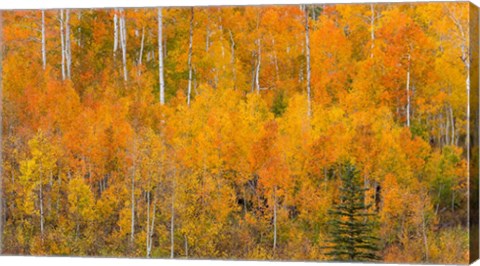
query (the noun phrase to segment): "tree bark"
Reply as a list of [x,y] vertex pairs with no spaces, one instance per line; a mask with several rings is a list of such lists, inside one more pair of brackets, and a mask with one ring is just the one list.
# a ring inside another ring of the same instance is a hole
[[117,9],[115,9],[114,12],[114,16],[113,20],[114,24],[114,42],[113,51],[114,57],[115,59],[115,55],[118,48],[118,22]]
[[127,82],[128,80],[127,64],[126,59],[126,48],[127,36],[125,21],[125,14],[123,9],[120,9],[120,17],[119,21],[120,31],[120,41],[122,52],[122,59],[123,69],[124,81]]
[[158,8],[158,44],[159,66],[159,90],[160,104],[163,105],[165,104],[165,86],[164,75],[163,48],[163,41],[162,43],[163,35],[163,27],[162,8]]
[[425,261],[428,262],[429,260],[428,243],[428,241],[426,233],[425,215],[424,210],[423,209],[422,214],[422,232],[424,245],[425,251]]
[[175,210],[174,206],[175,198],[176,178],[176,174],[175,172],[172,181],[171,208],[171,212],[170,231],[170,258],[174,259],[174,234]]
[[231,43],[231,58],[232,72],[233,76],[234,90],[236,90],[236,76],[235,59],[235,43],[232,32],[230,29],[229,31]]
[[65,80],[66,78],[65,65],[65,47],[64,28],[64,22],[63,9],[61,9],[60,12],[60,28],[61,46],[61,66],[62,80]]
[[135,227],[135,197],[134,193],[135,187],[135,179],[134,181],[135,173],[135,167],[134,167],[132,172],[131,179],[131,230],[130,241],[133,248],[134,240],[134,236],[135,230],[134,225]]
[[65,34],[66,54],[66,60],[67,64],[66,69],[67,70],[66,73],[67,78],[70,79],[71,77],[71,49],[70,30],[69,20],[70,18],[69,11],[67,8],[66,13],[65,30]]
[[191,97],[192,81],[192,62],[191,64],[192,58],[193,36],[193,30],[194,14],[194,10],[192,6],[191,10],[190,27],[189,36],[189,40],[188,59],[188,69],[189,71],[187,95],[187,105],[190,106]]
[[45,26],[45,12],[43,9],[41,12],[41,36],[42,54],[42,69],[45,70],[46,68],[46,45]]
[[141,72],[140,68],[142,64],[143,53],[144,47],[145,31],[145,27],[142,27],[142,31],[141,42],[140,48],[138,62],[137,60],[138,71],[137,75],[140,76]]
[[259,79],[261,63],[261,40],[259,39],[257,39],[257,62],[255,74],[255,86],[257,94],[260,92],[260,86]]
[[41,239],[42,245],[44,242],[44,219],[43,200],[43,184],[42,173],[40,173],[40,181],[39,196],[40,214],[40,227]]
[[311,117],[311,112],[312,114],[311,107],[311,73],[310,52],[310,40],[309,33],[308,12],[308,8],[306,5],[305,8],[304,12],[305,18],[305,41],[306,61],[306,65],[307,85],[306,83],[307,91],[307,113],[308,117]]
[[273,192],[273,196],[274,200],[273,205],[273,218],[274,232],[273,247],[273,251],[275,255],[277,243],[277,206],[276,191],[276,187],[275,185]]

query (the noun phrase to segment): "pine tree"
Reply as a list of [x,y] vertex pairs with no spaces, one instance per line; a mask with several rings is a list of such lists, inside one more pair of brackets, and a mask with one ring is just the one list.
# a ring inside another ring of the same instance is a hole
[[339,261],[359,261],[380,260],[376,253],[379,249],[376,244],[378,238],[373,235],[373,230],[375,226],[374,218],[375,214],[367,212],[371,205],[365,205],[365,188],[362,188],[361,182],[358,176],[358,172],[355,167],[348,161],[342,168],[341,176],[342,184],[340,188],[340,202],[337,204],[333,204],[332,209],[328,212],[332,217],[330,223],[331,227],[330,232],[331,238],[329,242],[333,244],[328,248],[333,249],[326,254]]

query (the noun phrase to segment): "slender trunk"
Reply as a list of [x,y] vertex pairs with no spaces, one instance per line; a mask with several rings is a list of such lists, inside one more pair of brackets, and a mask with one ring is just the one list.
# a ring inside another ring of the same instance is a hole
[[0,11],[0,255],[4,254],[3,253],[3,238],[4,212],[3,205],[4,207],[3,186],[3,81],[2,83],[3,75],[2,67],[3,65],[3,13],[4,12]]
[[149,258],[151,257],[152,243],[154,241],[152,241],[154,230],[155,222],[155,218],[156,208],[155,199],[153,202],[153,207],[152,220],[149,231],[149,235],[147,235],[147,238],[151,239],[148,241],[147,250],[147,257]]
[[131,229],[130,242],[133,248],[134,240],[134,239],[135,227],[134,229],[135,223],[135,197],[134,193],[135,189],[135,179],[134,181],[135,173],[135,167],[134,167],[132,172],[131,179]]
[[194,10],[192,6],[191,10],[190,27],[189,36],[189,40],[188,59],[188,69],[189,73],[188,82],[187,105],[190,106],[191,97],[192,77],[192,62],[191,64],[192,59],[192,55],[193,37],[193,30],[194,14]]
[[114,12],[114,16],[113,20],[114,24],[114,42],[113,51],[114,57],[115,59],[115,55],[118,48],[118,22],[117,9],[115,9]]
[[311,117],[311,112],[312,114],[311,107],[311,74],[310,53],[310,44],[308,14],[308,9],[306,5],[305,8],[305,38],[305,42],[306,60],[306,64],[307,84],[307,111],[308,117]]
[[60,12],[60,28],[61,46],[61,66],[62,80],[64,80],[66,79],[65,66],[65,48],[64,29],[64,22],[63,9],[61,9]]
[[235,43],[232,32],[230,29],[229,31],[231,43],[231,60],[232,70],[234,86],[234,90],[236,90],[236,76],[235,59]]
[[259,80],[261,61],[261,40],[259,39],[257,39],[257,62],[255,74],[255,86],[257,94],[260,92],[260,85]]
[[273,196],[274,200],[273,205],[273,218],[274,232],[273,247],[273,251],[275,255],[277,243],[277,207],[276,190],[276,186],[274,186]]
[[455,139],[455,124],[453,112],[453,109],[450,105],[449,112],[450,110],[451,132],[451,145],[454,145]]
[[43,200],[43,185],[42,174],[40,174],[40,187],[39,191],[40,209],[40,223],[41,241],[43,245],[44,239],[44,219]]
[[66,60],[67,64],[66,69],[67,70],[66,73],[67,78],[70,79],[71,77],[71,49],[70,30],[69,20],[70,18],[69,11],[67,8],[66,13],[65,30],[65,34],[66,54]]
[[41,36],[42,54],[42,69],[45,70],[46,68],[46,46],[45,27],[45,12],[43,9],[41,12]]
[[146,192],[147,200],[147,212],[146,231],[146,257],[149,258],[150,256],[150,218],[150,192]]
[[278,83],[279,79],[279,71],[278,60],[277,53],[275,47],[275,38],[272,38],[273,54],[273,59],[275,67],[275,72],[276,70],[275,74],[276,80]]
[[162,32],[163,28],[162,15],[162,8],[158,8],[158,44],[159,64],[159,91],[160,103],[162,106],[165,102],[165,93],[164,74],[163,51],[163,46],[162,39],[163,35]]
[[184,239],[185,251],[185,255],[187,259],[189,255],[188,250],[188,239],[186,235],[184,235]]
[[[466,116],[467,114],[466,121],[467,128],[466,131],[466,144],[465,142],[466,148],[467,158],[467,162],[470,162],[470,65],[468,61],[466,61],[465,66],[466,64],[467,74],[466,82],[467,100],[467,111]],[[468,58],[465,60],[469,60]]]
[[141,72],[140,68],[142,64],[143,53],[144,47],[145,31],[145,27],[143,27],[142,30],[141,43],[140,48],[138,61],[137,65],[138,67],[138,71],[137,75],[140,76]]
[[174,259],[174,234],[175,210],[174,206],[175,198],[176,178],[176,174],[175,172],[173,178],[172,183],[172,187],[171,206],[171,212],[170,231],[170,258]]
[[424,210],[423,209],[422,214],[422,232],[424,245],[425,253],[425,261],[428,262],[429,260],[428,243],[428,241],[426,233],[425,215]]
[[206,39],[205,50],[207,54],[208,52],[210,47],[210,43],[209,36],[210,38],[210,33],[208,25],[208,21],[207,20],[206,35]]
[[410,127],[410,108],[411,103],[410,94],[410,54],[408,54],[408,58],[407,75],[406,86],[407,104],[406,110],[407,118],[407,127]]
[[123,9],[120,9],[120,17],[119,21],[120,29],[120,40],[122,52],[122,61],[123,67],[124,81],[127,82],[128,80],[127,64],[126,59],[126,45],[127,39],[126,41],[127,36],[125,21],[125,14]]
[[260,13],[258,13],[257,16],[257,23],[256,28],[258,36],[256,41],[257,49],[257,62],[255,72],[255,86],[257,94],[259,93],[260,89],[259,77],[260,73],[261,59],[261,39],[259,31],[260,17]]

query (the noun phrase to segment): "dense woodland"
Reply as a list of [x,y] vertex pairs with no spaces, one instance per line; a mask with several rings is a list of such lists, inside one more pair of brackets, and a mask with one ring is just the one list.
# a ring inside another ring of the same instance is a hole
[[421,3],[417,4],[376,4],[284,6],[107,9],[3,11],[3,174],[2,253],[9,254],[191,258],[330,260],[333,207],[341,203],[342,169],[347,161],[355,166],[357,182],[363,186],[365,206],[371,205],[373,237],[379,238],[375,255],[387,262],[465,263],[468,259],[467,194],[468,129],[469,57],[469,3]]

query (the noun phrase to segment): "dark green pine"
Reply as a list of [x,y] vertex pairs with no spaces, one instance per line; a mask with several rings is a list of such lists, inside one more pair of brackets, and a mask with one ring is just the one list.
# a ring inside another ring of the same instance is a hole
[[362,187],[357,170],[349,161],[343,167],[341,175],[342,185],[340,189],[340,202],[333,205],[329,213],[331,216],[329,233],[331,238],[328,243],[332,244],[327,248],[331,250],[326,254],[336,261],[374,261],[382,259],[376,254],[379,249],[377,245],[378,238],[374,236],[373,232],[375,228],[376,223],[374,222],[375,214],[367,212],[371,205],[366,205],[364,200],[365,196],[365,189]]

